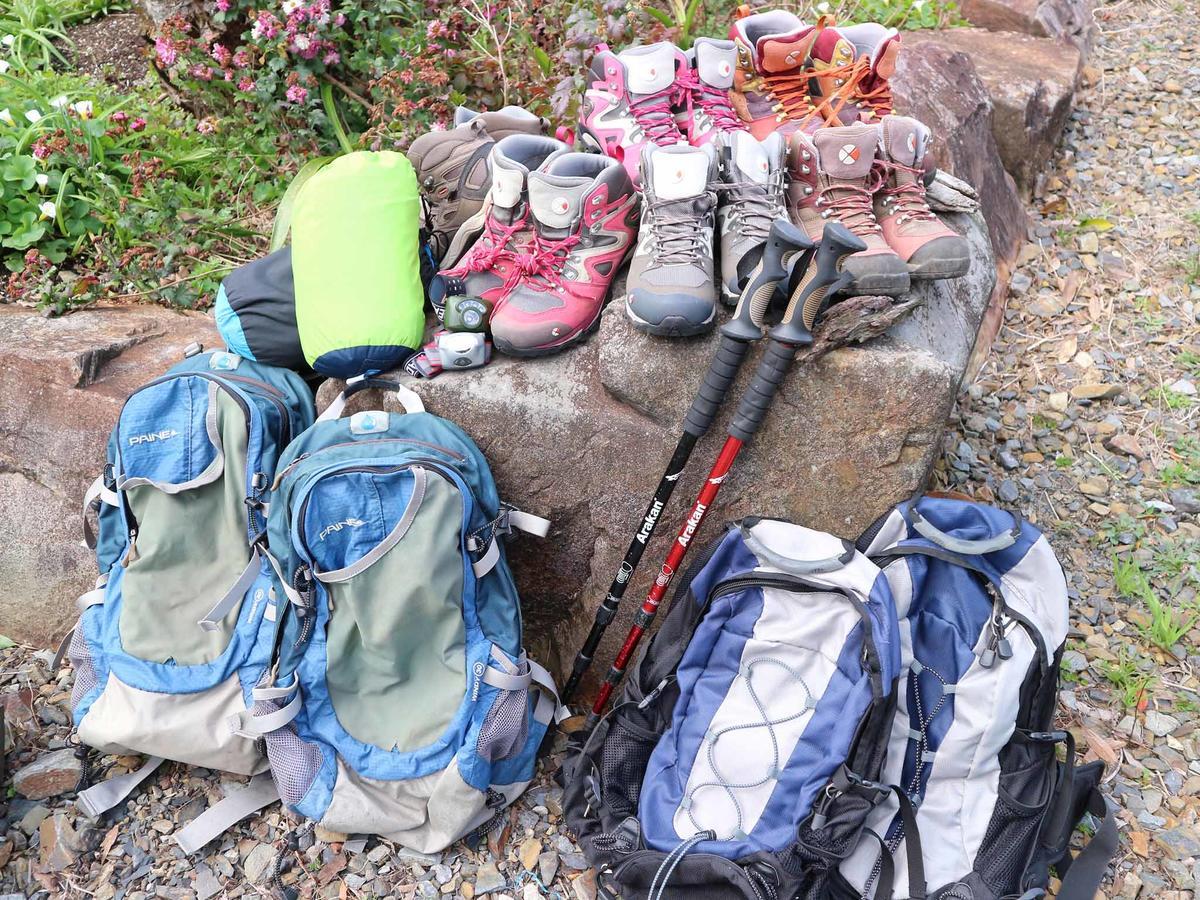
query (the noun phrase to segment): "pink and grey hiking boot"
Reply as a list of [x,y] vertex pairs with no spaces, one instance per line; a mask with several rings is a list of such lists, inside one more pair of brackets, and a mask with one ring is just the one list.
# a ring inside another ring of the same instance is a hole
[[443,305],[447,296],[463,295],[479,297],[495,304],[519,278],[519,255],[532,242],[533,234],[526,198],[527,178],[531,172],[569,149],[566,144],[548,137],[529,135],[512,135],[498,141],[490,152],[491,187],[482,212],[484,218],[481,233],[457,263],[434,276],[429,289],[430,299],[437,306]]
[[970,265],[970,253],[967,241],[944,224],[929,208],[922,176],[925,156],[931,136],[928,128],[916,119],[891,115],[882,119],[879,155],[876,166],[884,181],[874,197],[874,209],[885,239],[894,252],[907,263],[911,278],[944,279],[965,275]]
[[647,144],[668,145],[682,142],[684,138],[677,125],[672,108],[681,98],[683,89],[677,82],[677,61],[686,58],[673,44],[665,41],[650,45],[630,47],[617,54],[601,44],[591,64],[592,82],[584,97],[579,130],[580,140],[623,164],[633,183],[637,184],[639,163],[642,150]]
[[908,267],[887,242],[873,208],[873,193],[879,185],[879,173],[875,166],[880,130],[876,124],[821,128],[813,136],[797,131],[789,139],[789,209],[793,221],[804,229],[813,241],[819,241],[827,221],[838,221],[866,243],[868,249],[848,257],[843,269],[856,279],[851,291],[856,294],[900,296],[910,287]]
[[839,34],[853,45],[863,70],[856,84],[853,100],[860,121],[875,122],[892,113],[892,95],[889,81],[894,73],[900,49],[900,37],[898,31],[873,22],[847,26],[839,26]]
[[737,55],[734,42],[699,37],[684,56],[686,67],[681,66],[677,83],[681,88],[680,109],[676,114],[676,121],[681,132],[685,134],[689,144],[696,146],[712,141],[718,134],[747,130],[747,126],[739,117],[730,103],[730,95]]
[[529,203],[536,234],[522,278],[493,311],[490,324],[495,349],[513,356],[538,356],[554,353],[586,336],[597,326],[611,283],[636,239],[640,198],[624,167],[611,158],[587,153],[569,153],[555,158],[545,169],[530,173],[528,180]]

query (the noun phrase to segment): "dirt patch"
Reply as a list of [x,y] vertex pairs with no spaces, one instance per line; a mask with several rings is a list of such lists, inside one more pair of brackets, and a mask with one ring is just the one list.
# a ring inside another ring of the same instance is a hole
[[147,22],[138,13],[120,13],[111,15],[69,29],[67,33],[73,44],[73,63],[79,72],[105,81],[122,90],[126,90],[146,76],[148,64]]

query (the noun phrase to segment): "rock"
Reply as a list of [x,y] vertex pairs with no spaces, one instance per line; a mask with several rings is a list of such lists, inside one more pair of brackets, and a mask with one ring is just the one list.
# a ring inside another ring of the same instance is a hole
[[518,850],[518,856],[525,870],[532,871],[538,863],[538,859],[542,849],[542,843],[536,838],[531,837],[522,842]]
[[1193,381],[1185,379],[1180,379],[1170,385],[1170,390],[1175,393],[1187,396],[1196,396],[1197,389]]
[[43,755],[13,774],[13,786],[19,794],[31,800],[38,800],[56,796],[75,790],[82,774],[82,765],[72,749],[61,749]]
[[43,819],[38,828],[41,867],[48,872],[59,872],[73,866],[80,855],[93,849],[97,841],[97,834],[95,829],[85,823],[79,829],[75,828],[69,815],[64,812],[58,812]]
[[1070,388],[1070,395],[1077,400],[1089,400],[1110,399],[1122,393],[1124,389],[1122,385],[1102,383],[1083,383]]
[[498,891],[506,886],[507,880],[499,871],[495,863],[490,860],[480,865],[475,877],[474,886],[476,895]]
[[588,869],[575,878],[571,883],[573,892],[576,900],[596,900],[597,894],[597,881],[596,874],[594,869]]
[[1092,17],[1092,3],[1088,0],[960,0],[959,11],[972,25],[998,32],[1020,32],[1036,36],[1053,38],[1067,42],[1087,54],[1095,41],[1097,30]]
[[527,882],[524,886],[522,893],[522,900],[540,900],[541,894],[539,887],[535,882]]
[[1200,837],[1195,828],[1184,825],[1180,825],[1154,834],[1154,840],[1170,859],[1181,860],[1200,857]]
[[[1024,197],[1031,196],[1038,179],[1049,165],[1060,140],[1070,112],[1083,61],[1079,50],[1054,39],[1010,32],[996,32],[975,28],[953,28],[940,31],[915,33],[951,50],[968,54],[991,99],[993,108],[992,129],[1001,160]],[[903,38],[907,52],[910,35]]]
[[1079,235],[1077,241],[1077,246],[1080,253],[1091,254],[1095,254],[1099,252],[1099,238],[1096,232],[1092,231],[1086,231]]
[[558,855],[555,851],[551,850],[540,854],[538,858],[538,870],[540,879],[543,884],[548,886],[552,884],[559,868],[559,859]]
[[0,620],[8,637],[51,648],[78,616],[73,600],[93,585],[95,558],[80,543],[79,509],[83,492],[103,467],[105,442],[128,393],[181,359],[183,348],[195,340],[214,347],[220,344],[210,317],[147,306],[86,310],[50,320],[28,309],[0,306],[0,435],[0,519],[6,523],[9,538],[0,545],[0,571],[5,573],[5,591],[0,596]]
[[1117,433],[1103,440],[1103,445],[1111,452],[1124,454],[1139,460],[1146,458],[1146,453],[1134,436],[1126,433]]
[[50,810],[45,806],[38,804],[29,809],[20,820],[19,825],[20,830],[26,834],[31,836],[39,827],[42,821],[50,815]]
[[1175,732],[1180,726],[1179,720],[1173,716],[1153,710],[1147,710],[1144,720],[1144,728],[1152,734],[1159,737],[1164,737]]
[[273,846],[267,843],[258,843],[250,851],[244,860],[243,867],[246,881],[252,884],[258,884],[263,882],[269,877],[277,853]]
[[1188,489],[1178,489],[1167,492],[1173,506],[1182,513],[1189,514],[1195,514],[1200,513],[1200,498],[1196,497],[1196,492]]
[[223,890],[221,885],[209,866],[202,863],[196,866],[196,878],[193,885],[198,900],[206,900]]

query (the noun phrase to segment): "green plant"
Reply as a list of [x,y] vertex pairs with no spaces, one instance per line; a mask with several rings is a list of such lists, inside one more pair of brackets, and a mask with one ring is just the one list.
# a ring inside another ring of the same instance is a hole
[[808,21],[814,20],[821,14],[832,15],[837,22],[877,21],[888,27],[907,29],[941,28],[964,24],[956,0],[869,0],[811,0],[801,6],[800,15]]
[[1054,461],[1055,468],[1062,469],[1070,468],[1075,462],[1074,458],[1066,456],[1057,456]]
[[[1127,514],[1122,514],[1114,519],[1106,519],[1098,530],[1098,535],[1107,543],[1114,546],[1128,543],[1137,544],[1143,539],[1146,533],[1146,527],[1144,523]],[[1131,536],[1133,541],[1125,539]]]
[[1149,623],[1139,627],[1139,631],[1145,639],[1164,650],[1172,649],[1192,627],[1200,616],[1194,615],[1188,616],[1162,602],[1146,574],[1137,561],[1131,558],[1123,560],[1113,557],[1114,583],[1119,593],[1127,599],[1141,599],[1150,611],[1151,619]]
[[1159,473],[1164,483],[1170,486],[1200,484],[1200,440],[1189,436],[1178,440],[1171,448],[1173,459],[1164,466]]
[[1105,662],[1101,664],[1101,673],[1110,684],[1119,691],[1122,705],[1126,708],[1137,708],[1155,677],[1140,671],[1136,658],[1128,652],[1123,652],[1116,662]]
[[1169,387],[1164,385],[1149,391],[1147,397],[1160,406],[1169,410],[1175,410],[1186,409],[1196,402],[1194,397],[1173,390]]
[[1194,375],[1200,376],[1200,353],[1189,349],[1184,349],[1176,354],[1174,360],[1178,366]]

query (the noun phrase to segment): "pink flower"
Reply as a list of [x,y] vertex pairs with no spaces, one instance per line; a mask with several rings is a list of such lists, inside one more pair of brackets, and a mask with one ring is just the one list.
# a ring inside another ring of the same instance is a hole
[[405,69],[399,73],[400,79],[406,84],[411,84],[414,78],[414,74],[411,69]]
[[252,79],[248,77],[242,77],[237,84],[238,89],[244,92],[251,92],[255,90],[256,86],[256,82]]
[[234,66],[238,68],[247,68],[250,64],[250,58],[248,52],[243,48],[239,48],[234,54],[232,60]]
[[346,16],[342,13],[339,12],[334,19],[334,23],[337,27],[341,27],[345,24],[346,20]]
[[223,45],[219,43],[213,43],[210,53],[211,57],[220,65],[224,67],[230,64],[232,56],[231,51]]
[[31,151],[34,158],[39,160],[43,160],[49,157],[51,152],[49,148],[45,144],[40,141],[34,143]]
[[297,104],[301,104],[305,102],[308,96],[308,90],[298,84],[294,84],[287,89],[286,94],[286,98],[291,102]]
[[131,131],[140,132],[144,130],[147,125],[147,121],[141,117],[136,117],[129,126]]
[[323,58],[324,65],[329,66],[336,66],[340,61],[340,54],[336,51],[330,50],[332,51],[327,52]]
[[129,114],[121,110],[113,112],[110,116],[110,121],[118,124],[126,122],[129,118]]
[[227,12],[230,7],[230,0],[216,0],[216,7],[218,11],[223,12]]
[[281,24],[275,17],[268,12],[260,11],[252,30],[253,36],[257,39],[271,39],[277,36],[281,29]]
[[173,43],[167,36],[159,36],[155,42],[155,51],[158,59],[163,66],[170,67],[175,63],[177,58],[177,53]]
[[214,121],[210,118],[205,118],[198,122],[196,128],[197,132],[204,134],[212,134],[216,132],[216,126]]
[[210,81],[213,76],[213,71],[207,65],[200,63],[192,65],[189,69],[189,75],[202,81]]

